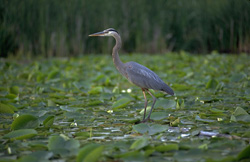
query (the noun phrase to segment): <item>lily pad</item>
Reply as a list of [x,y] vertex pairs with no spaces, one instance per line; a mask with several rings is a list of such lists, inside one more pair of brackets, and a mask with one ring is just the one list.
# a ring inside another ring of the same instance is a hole
[[205,119],[199,118],[201,117],[197,115],[195,118],[196,121],[200,121],[206,123],[211,123],[215,122],[215,120]]
[[97,87],[94,87],[89,91],[88,92],[90,95],[99,94],[103,91],[103,87],[99,87],[101,86]]
[[13,114],[14,112],[14,110],[8,105],[1,103],[0,104],[0,113],[6,113]]
[[160,120],[164,119],[168,117],[168,114],[165,112],[154,112],[152,113],[150,118],[153,120]]
[[98,160],[101,156],[104,149],[104,146],[102,145],[94,144],[90,144],[85,146],[84,146],[79,152],[77,156],[77,160],[75,161],[80,162],[94,162],[98,161]]
[[243,108],[239,107],[237,107],[234,112],[233,115],[237,116],[242,115],[249,115]]
[[134,124],[133,129],[139,133],[144,134],[144,133],[148,133],[148,135],[152,135],[162,132],[166,131],[166,130],[170,127],[166,125],[154,124],[150,124],[140,123],[142,124],[135,125]]
[[18,158],[18,162],[22,162],[33,161],[42,162],[42,161],[44,162],[49,161],[49,157],[50,159],[53,155],[53,153],[48,151],[35,151],[37,152],[32,152],[31,154],[24,156],[19,159]]
[[208,89],[215,89],[219,83],[216,79],[213,78],[211,79],[207,82],[206,87]]
[[54,119],[56,117],[52,116],[48,116],[43,122],[44,127],[51,127],[53,125]]
[[142,137],[138,139],[134,142],[133,143],[130,147],[130,149],[138,150],[143,148],[144,147],[148,145],[148,143],[149,143],[147,138],[143,137]]
[[17,95],[19,94],[19,87],[17,86],[12,86],[14,87],[10,87],[10,93]]
[[155,107],[160,107],[168,109],[169,108],[175,108],[176,106],[176,101],[172,100],[163,99],[159,99],[159,101],[158,99],[155,105]]
[[243,108],[239,107],[237,107],[234,112],[231,116],[231,119],[229,120],[236,122],[241,122],[250,123],[250,116]]
[[39,124],[38,119],[34,116],[33,115],[25,114],[26,115],[22,115],[18,117],[12,122],[11,129],[14,130],[20,129],[33,128],[37,128]]
[[66,138],[65,139],[63,135],[59,136],[51,136],[49,139],[48,145],[48,149],[54,153],[60,155],[61,157],[65,157],[69,156],[76,155],[79,147],[80,147],[80,144],[78,140]]
[[156,147],[155,146],[155,150],[161,152],[174,151],[179,149],[179,146],[176,144],[169,144],[165,145],[160,145]]
[[17,130],[10,132],[2,137],[5,138],[13,140],[21,140],[31,138],[37,135],[37,131],[33,129],[21,129]]
[[230,80],[232,81],[230,82],[237,82],[242,81],[245,77],[246,79],[246,74],[242,73],[236,73],[234,74],[233,74]]
[[243,159],[248,159],[246,158],[250,159],[250,145],[249,145],[245,148],[238,154],[237,159],[238,161],[239,159],[239,161]]
[[115,102],[114,103],[112,106],[112,109],[115,110],[119,109],[120,108],[126,107],[131,101],[131,100],[132,99],[128,98],[124,97],[126,98],[122,98]]

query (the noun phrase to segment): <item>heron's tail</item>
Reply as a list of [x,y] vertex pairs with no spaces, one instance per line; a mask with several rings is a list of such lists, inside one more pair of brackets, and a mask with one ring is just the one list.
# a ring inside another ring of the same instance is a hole
[[173,96],[174,95],[174,91],[167,85],[165,85],[162,90],[169,94]]

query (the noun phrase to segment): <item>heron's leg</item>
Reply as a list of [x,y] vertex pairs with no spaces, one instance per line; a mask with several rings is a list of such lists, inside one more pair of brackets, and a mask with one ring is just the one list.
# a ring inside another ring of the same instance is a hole
[[148,104],[146,96],[145,91],[143,88],[142,90],[144,97],[145,101],[144,106],[144,113],[143,120],[145,120],[146,112],[147,106],[147,102]]
[[156,101],[156,97],[148,90],[146,91],[150,94],[153,99],[153,103],[150,111],[148,116],[146,120],[150,120],[150,117],[153,109]]

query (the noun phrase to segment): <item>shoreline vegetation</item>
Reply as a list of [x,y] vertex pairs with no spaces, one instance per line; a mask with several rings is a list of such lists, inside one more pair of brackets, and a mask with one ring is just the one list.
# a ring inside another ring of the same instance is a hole
[[57,0],[53,1],[47,0],[25,0],[21,1],[15,0],[10,1],[3,0],[0,5],[0,56],[5,57],[10,54],[18,54],[23,56],[32,55],[39,55],[47,57],[54,56],[64,57],[65,56],[76,56],[80,54],[97,53],[109,53],[114,42],[110,39],[99,44],[100,39],[89,39],[88,34],[111,27],[116,28],[121,35],[123,42],[123,47],[122,49],[124,53],[165,53],[171,51],[178,52],[182,50],[192,53],[210,53],[215,50],[219,53],[250,53],[250,2],[247,0],[234,0],[206,1],[194,0],[190,1],[182,0],[177,1],[171,0],[158,0],[157,2],[148,0],[130,1],[121,1],[113,0],[105,1],[95,0],[91,1],[85,0],[63,1]]

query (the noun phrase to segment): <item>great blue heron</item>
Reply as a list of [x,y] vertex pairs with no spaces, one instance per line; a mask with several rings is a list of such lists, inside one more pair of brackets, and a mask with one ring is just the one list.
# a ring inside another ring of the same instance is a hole
[[[132,83],[140,87],[142,90],[145,100],[144,114],[142,122],[146,122],[146,121],[150,120],[150,116],[154,107],[156,101],[156,97],[147,89],[151,89],[158,90],[166,92],[171,95],[174,95],[174,91],[165,83],[161,80],[157,74],[156,74],[151,70],[144,66],[132,61],[130,62],[124,63],[120,60],[118,52],[121,47],[122,43],[120,36],[116,30],[112,28],[110,28],[103,31],[88,35],[91,36],[111,36],[115,38],[116,42],[112,53],[113,61],[118,71]],[[147,118],[145,118],[146,116],[147,100],[146,96],[145,91],[149,93],[152,97],[153,99],[153,103],[151,109]]]

